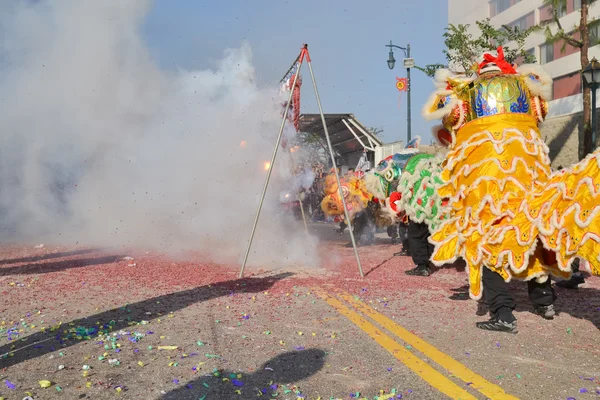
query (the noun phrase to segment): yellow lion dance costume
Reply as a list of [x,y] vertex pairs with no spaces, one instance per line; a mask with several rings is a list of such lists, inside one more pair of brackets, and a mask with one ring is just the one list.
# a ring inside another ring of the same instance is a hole
[[542,141],[538,127],[547,114],[547,101],[551,97],[552,79],[538,65],[526,65],[516,68],[505,61],[501,46],[497,56],[487,53],[479,66],[479,74],[473,78],[455,75],[445,69],[436,72],[437,90],[424,109],[424,116],[429,119],[441,118],[444,126],[438,133],[438,137],[450,150],[444,163],[442,177],[445,183],[438,187],[439,196],[450,200],[446,212],[450,217],[432,235],[430,240],[436,247],[431,261],[440,266],[462,257],[469,266],[470,296],[478,301],[482,295],[482,266],[500,274],[507,282],[512,279],[545,281],[550,274],[565,278],[571,276],[571,264],[577,257],[583,260],[582,267],[600,276],[600,154],[598,150],[570,169],[552,173],[546,144]]
[[[365,209],[373,196],[367,191],[364,180],[356,176],[349,177],[340,177],[340,180],[349,216],[352,220],[357,213]],[[334,173],[331,173],[325,178],[324,191],[325,196],[321,203],[321,207],[326,216],[334,217],[339,220],[345,220],[343,205],[340,197],[336,178]]]

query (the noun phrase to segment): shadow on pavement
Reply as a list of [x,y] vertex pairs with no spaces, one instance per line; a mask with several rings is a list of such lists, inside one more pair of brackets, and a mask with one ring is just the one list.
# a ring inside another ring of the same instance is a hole
[[[18,336],[9,326],[7,334],[13,339],[0,348],[0,369],[5,368],[81,343],[76,337],[82,334],[77,332],[78,327],[85,328],[86,332],[82,335],[87,340],[92,340],[102,334],[112,333],[129,327],[129,322],[144,320],[150,321],[159,317],[159,313],[167,314],[173,311],[180,310],[194,304],[222,296],[237,291],[249,293],[255,293],[267,290],[277,282],[293,275],[292,273],[283,273],[262,278],[249,278],[227,281],[155,297],[79,319],[63,323],[60,329],[48,329],[44,332],[38,332],[26,337]],[[20,329],[20,323],[14,329]],[[64,335],[63,331],[67,329],[68,333]]]
[[79,268],[97,265],[114,263],[125,257],[122,255],[116,255],[114,256],[107,256],[83,259],[67,260],[55,262],[51,262],[28,264],[10,267],[0,268],[0,276],[15,275],[41,274],[60,271],[75,268]]
[[[189,382],[183,386],[169,392],[161,398],[165,400],[230,399],[250,399],[259,396],[266,398],[274,398],[279,395],[283,395],[286,390],[300,390],[288,385],[286,389],[280,386],[296,383],[313,375],[323,368],[325,361],[325,351],[318,349],[308,349],[308,350],[289,352],[276,356],[267,362],[253,374],[241,374],[228,371],[218,371],[209,376],[203,376]],[[297,399],[301,393],[295,393]]]
[[47,260],[51,259],[68,257],[87,254],[88,254],[103,250],[101,249],[83,249],[81,250],[72,251],[66,252],[62,252],[52,253],[35,256],[19,258],[20,259],[10,259],[0,260],[0,265],[12,264],[23,263],[33,263]]

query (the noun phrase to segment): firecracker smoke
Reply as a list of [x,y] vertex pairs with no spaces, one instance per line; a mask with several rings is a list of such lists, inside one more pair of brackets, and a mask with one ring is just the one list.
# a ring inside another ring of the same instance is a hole
[[[93,0],[59,0],[34,2],[9,2],[0,5],[0,88],[2,132],[0,138],[0,241],[11,242],[71,244],[117,247],[133,247],[171,251],[201,250],[218,261],[238,262],[245,251],[265,177],[281,119],[282,101],[277,87],[258,88],[248,45],[226,51],[213,70],[163,71],[150,56],[139,31],[150,5],[149,1]],[[290,187],[290,161],[285,153],[279,153],[250,259],[250,265],[317,264],[315,240],[279,211],[279,194]]]

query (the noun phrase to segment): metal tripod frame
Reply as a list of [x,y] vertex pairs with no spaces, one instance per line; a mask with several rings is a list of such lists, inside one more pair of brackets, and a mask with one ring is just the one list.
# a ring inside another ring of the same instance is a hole
[[338,187],[338,192],[342,202],[345,216],[351,238],[352,243],[359,270],[360,276],[364,277],[362,266],[360,259],[346,202],[345,200],[337,167],[335,160],[335,156],[329,135],[325,118],[322,107],[312,66],[307,44],[304,44],[300,54],[296,60],[299,64],[291,86],[292,89],[288,99],[276,143],[271,160],[258,208],[244,258],[239,274],[239,278],[243,277],[245,267],[248,260],[257,226],[275,161],[282,137],[289,111],[295,86],[298,78],[303,61],[306,60],[309,69],[324,130],[329,150]]

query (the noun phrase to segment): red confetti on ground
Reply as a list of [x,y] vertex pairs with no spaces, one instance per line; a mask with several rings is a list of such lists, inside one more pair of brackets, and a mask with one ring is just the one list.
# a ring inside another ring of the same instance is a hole
[[[381,292],[407,291],[425,288],[440,289],[449,289],[456,286],[456,279],[464,279],[464,273],[458,275],[455,270],[441,270],[437,275],[454,275],[455,279],[426,279],[406,276],[403,271],[415,267],[409,257],[394,257],[393,253],[399,250],[399,246],[380,244],[358,248],[365,276],[361,279],[353,250],[335,242],[321,244],[322,268],[288,267],[277,270],[268,270],[247,266],[244,280],[238,280],[240,265],[228,265],[213,263],[201,254],[186,254],[184,258],[174,258],[160,253],[128,250],[112,251],[83,248],[71,248],[47,246],[40,249],[22,245],[0,246],[0,281],[4,296],[8,295],[7,284],[22,285],[35,285],[35,289],[47,301],[59,300],[65,292],[87,291],[91,288],[98,289],[108,296],[112,293],[134,294],[141,289],[151,289],[159,295],[206,285],[217,285],[232,290],[241,289],[252,282],[248,278],[287,273],[289,277],[276,281],[270,291],[275,292],[284,292],[295,286],[311,287],[329,284],[353,293],[359,293],[365,289]],[[11,298],[18,301],[14,296],[9,296],[5,306],[10,307]]]

